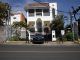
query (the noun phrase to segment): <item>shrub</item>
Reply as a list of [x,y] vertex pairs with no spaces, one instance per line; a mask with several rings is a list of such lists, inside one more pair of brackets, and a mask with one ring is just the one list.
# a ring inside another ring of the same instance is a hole
[[35,32],[35,28],[30,28],[30,30],[29,28],[30,32]]
[[38,28],[38,32],[42,32],[42,28]]
[[11,41],[19,41],[21,39],[17,36],[14,36],[9,39]]
[[66,38],[68,41],[72,41],[73,39],[73,34],[74,33],[70,32],[66,34]]
[[20,38],[20,41],[29,41],[29,39],[25,38]]
[[26,38],[21,38],[17,36],[14,36],[12,37],[8,40],[13,41],[28,41],[30,39]]

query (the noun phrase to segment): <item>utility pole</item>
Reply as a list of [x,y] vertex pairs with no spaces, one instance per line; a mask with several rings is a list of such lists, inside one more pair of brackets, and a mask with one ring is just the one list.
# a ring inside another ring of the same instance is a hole
[[77,13],[80,9],[80,5],[77,9],[76,7],[76,11],[73,6],[72,8],[73,10],[72,14],[73,13],[74,18],[76,22],[75,33],[77,37],[77,41],[79,37],[78,32],[78,22],[76,16]]
[[74,37],[74,23],[72,17],[73,19],[72,12],[71,11],[69,12],[70,16],[70,22],[71,28],[71,32],[73,32],[73,42],[75,40]]

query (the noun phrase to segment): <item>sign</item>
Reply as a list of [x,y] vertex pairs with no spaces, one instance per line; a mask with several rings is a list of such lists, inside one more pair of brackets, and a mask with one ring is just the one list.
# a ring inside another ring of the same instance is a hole
[[63,30],[61,30],[61,35],[64,35],[65,33],[65,31]]
[[23,38],[26,38],[26,29],[25,28],[21,28],[21,36],[19,37]]
[[56,41],[56,37],[55,30],[52,30],[52,41]]

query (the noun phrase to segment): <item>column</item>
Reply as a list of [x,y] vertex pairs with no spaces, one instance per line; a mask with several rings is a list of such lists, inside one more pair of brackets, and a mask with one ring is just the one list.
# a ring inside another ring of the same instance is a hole
[[43,8],[42,11],[42,16],[44,16],[43,13]]
[[27,9],[27,17],[29,17],[29,13]]
[[36,9],[34,9],[34,15],[36,18]]

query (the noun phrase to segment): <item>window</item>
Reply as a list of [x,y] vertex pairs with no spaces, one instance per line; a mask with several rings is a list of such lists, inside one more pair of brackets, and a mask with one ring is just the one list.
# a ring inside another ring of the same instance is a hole
[[16,17],[13,17],[13,19],[16,19]]
[[50,14],[49,9],[43,9],[43,15],[46,16],[50,16]]
[[29,9],[29,16],[34,16],[34,9]]
[[42,16],[42,9],[36,9],[36,16]]
[[34,21],[30,21],[29,24],[29,28],[30,32],[35,32],[35,27],[34,26],[35,22]]
[[53,7],[52,12],[52,16],[55,17],[55,9]]
[[53,37],[54,38],[55,38],[54,34]]

